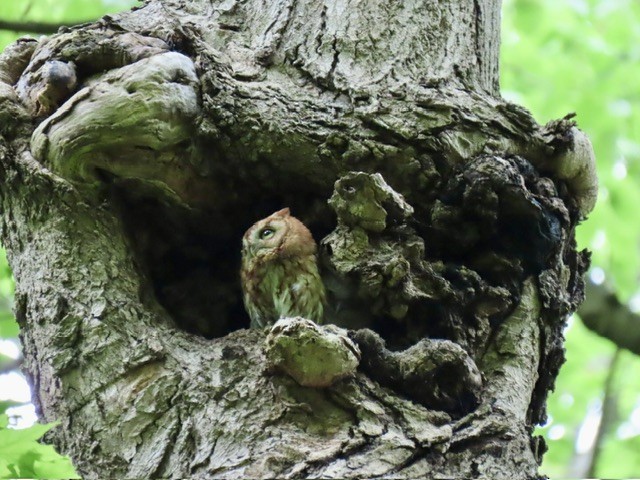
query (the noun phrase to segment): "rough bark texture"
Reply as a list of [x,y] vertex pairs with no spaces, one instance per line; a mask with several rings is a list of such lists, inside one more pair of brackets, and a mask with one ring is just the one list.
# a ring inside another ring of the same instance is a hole
[[[535,478],[544,443],[531,437],[533,425],[545,419],[545,400],[563,360],[562,333],[565,318],[582,299],[588,254],[575,251],[574,228],[593,206],[597,189],[592,149],[569,117],[540,127],[525,110],[498,98],[499,1],[419,1],[254,0],[192,1],[151,1],[139,9],[36,41],[20,41],[0,55],[0,164],[3,238],[16,279],[16,315],[21,325],[27,368],[42,419],[62,421],[52,438],[85,477],[416,478]],[[256,220],[288,205],[321,241],[321,268],[330,297],[330,321],[347,328],[362,353],[359,372],[325,389],[302,387],[289,377],[265,372],[264,331],[248,330],[237,277],[241,233]]]

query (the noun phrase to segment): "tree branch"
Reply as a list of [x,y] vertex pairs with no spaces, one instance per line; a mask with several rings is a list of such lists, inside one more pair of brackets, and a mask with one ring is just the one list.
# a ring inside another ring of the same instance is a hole
[[617,417],[618,392],[614,380],[620,363],[619,360],[622,349],[618,348],[610,359],[607,375],[603,387],[604,394],[601,407],[598,412],[591,411],[586,414],[578,431],[577,436],[585,435],[589,436],[590,424],[595,421],[598,423],[595,435],[587,449],[578,449],[579,439],[576,443],[568,474],[570,478],[590,478],[594,477],[602,447],[611,428]]
[[589,280],[586,290],[586,300],[577,312],[586,326],[599,335],[610,340],[620,347],[640,355],[640,316],[629,309],[627,305],[621,303],[615,294],[605,284],[597,285]]
[[615,376],[620,364],[620,360],[622,349],[618,347],[611,360],[604,387],[604,397],[602,403],[602,416],[592,451],[590,465],[585,477],[595,478],[596,472],[603,449],[603,446],[607,436],[612,429],[617,417],[618,390],[615,384]]
[[73,22],[66,22],[54,23],[30,21],[17,21],[1,20],[0,18],[0,30],[4,30],[18,32],[25,32],[41,34],[52,34],[57,32],[60,27],[69,27],[92,21],[92,20]]

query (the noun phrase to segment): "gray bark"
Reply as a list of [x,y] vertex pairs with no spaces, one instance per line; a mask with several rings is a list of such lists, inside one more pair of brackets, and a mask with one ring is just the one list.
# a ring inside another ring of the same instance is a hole
[[[51,437],[85,477],[318,478],[535,478],[544,444],[531,436],[533,425],[544,420],[546,396],[563,361],[562,326],[581,299],[588,254],[575,251],[574,227],[593,207],[597,189],[592,151],[587,139],[568,118],[540,127],[526,111],[498,97],[499,1],[404,2],[315,0],[227,1],[150,1],[143,8],[39,40],[18,42],[0,56],[0,164],[3,238],[16,279],[16,315],[21,325],[27,370],[42,419],[62,421]],[[287,205],[321,241],[323,275],[332,297],[333,321],[348,328],[363,352],[359,372],[325,389],[302,387],[289,377],[265,372],[264,331],[246,330],[248,320],[241,307],[237,273],[241,232],[257,219]]]

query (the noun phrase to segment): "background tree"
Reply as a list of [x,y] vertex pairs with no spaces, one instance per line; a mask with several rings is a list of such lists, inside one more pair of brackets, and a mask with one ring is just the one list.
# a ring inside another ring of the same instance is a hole
[[[531,15],[530,18],[534,19],[536,18],[535,14],[537,12],[533,12],[534,14]],[[532,89],[528,89],[527,92],[533,92],[536,90]],[[535,104],[528,102],[525,104],[530,105],[535,105]],[[571,109],[572,107],[573,106],[569,105],[568,104],[567,109]],[[553,22],[549,22],[549,24],[553,24]],[[510,18],[508,15],[507,18]],[[533,34],[532,37],[535,37]],[[507,73],[508,74],[509,74],[508,70]],[[522,53],[521,51],[520,53]]]
[[[503,13],[502,79],[503,95],[527,106],[541,122],[568,110],[578,111],[581,126],[588,132],[596,150],[601,187],[597,205],[589,220],[577,230],[578,243],[593,250],[593,281],[608,283],[617,297],[616,301],[600,293],[591,299],[589,323],[599,333],[604,333],[614,325],[625,331],[623,346],[637,352],[639,343],[632,344],[638,321],[634,316],[621,313],[614,306],[629,303],[631,310],[638,308],[638,249],[639,237],[636,207],[639,189],[638,159],[640,155],[639,100],[636,89],[626,79],[638,74],[638,24],[640,9],[637,3],[624,1],[614,3],[596,0],[581,2],[535,2],[517,0],[505,2]],[[567,334],[567,360],[558,379],[556,391],[549,401],[551,420],[542,431],[551,444],[542,469],[551,476],[602,477],[623,478],[637,476],[640,469],[636,453],[640,447],[640,402],[639,391],[640,359],[627,351],[617,352],[617,346],[592,334],[579,322],[571,322]],[[597,428],[603,418],[603,404],[616,404],[607,428]],[[602,446],[595,468],[590,471],[590,461],[598,445]],[[527,65],[538,65],[534,71]]]

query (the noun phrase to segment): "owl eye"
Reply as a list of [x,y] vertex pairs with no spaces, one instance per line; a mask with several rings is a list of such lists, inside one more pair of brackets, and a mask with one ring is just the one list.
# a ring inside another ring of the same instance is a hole
[[259,233],[260,240],[261,239],[266,239],[272,237],[275,232],[275,230],[271,228],[267,227],[268,228],[263,228]]

